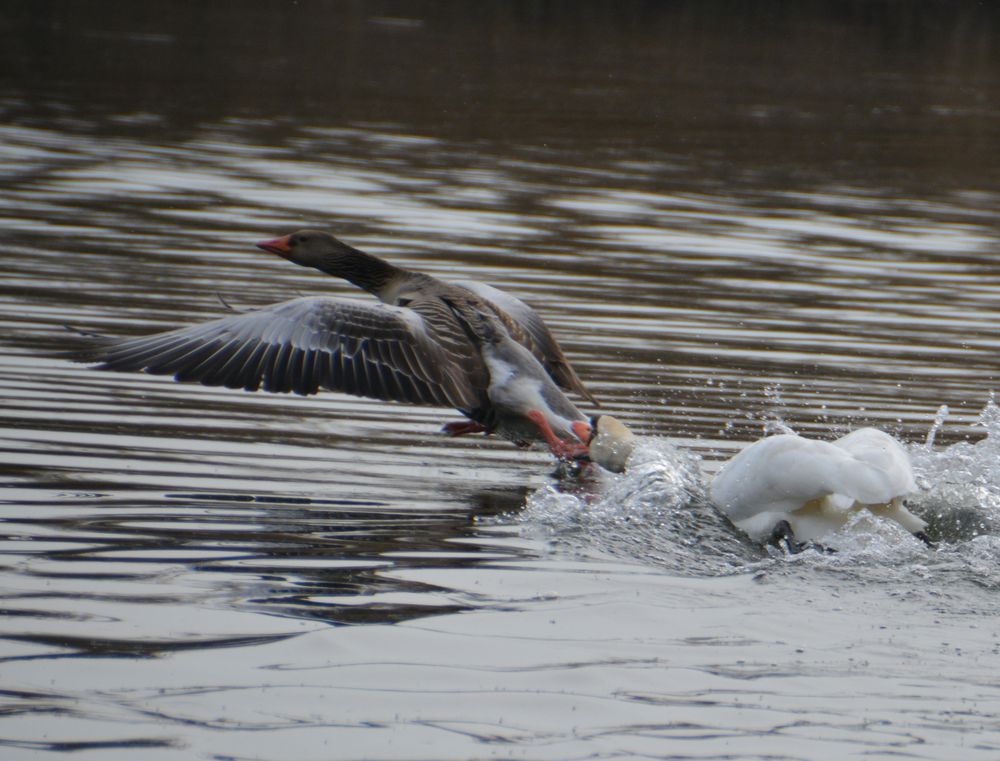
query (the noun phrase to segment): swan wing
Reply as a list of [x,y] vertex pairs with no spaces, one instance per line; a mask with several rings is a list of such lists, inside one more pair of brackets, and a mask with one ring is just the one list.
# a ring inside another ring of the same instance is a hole
[[178,380],[251,391],[290,392],[305,395],[328,389],[377,399],[468,409],[475,406],[478,397],[462,368],[436,339],[421,316],[407,308],[320,297],[305,297],[275,304],[260,309],[162,333],[132,338],[94,340],[89,348],[75,357],[78,361],[99,362],[99,369],[172,375]]
[[895,438],[880,430],[873,428],[861,428],[832,442],[836,446],[851,454],[856,459],[878,468],[886,474],[893,497],[904,496],[917,490],[910,459],[905,449]]

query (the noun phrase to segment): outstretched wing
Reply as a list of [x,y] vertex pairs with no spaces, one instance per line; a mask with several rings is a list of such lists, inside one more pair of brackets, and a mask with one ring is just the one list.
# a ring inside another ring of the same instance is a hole
[[[461,280],[451,282],[472,292],[498,309],[497,316],[506,323],[515,337],[532,352],[560,388],[573,392],[585,398],[596,406],[601,405],[585,387],[542,318],[531,306],[514,296],[482,282],[470,280]],[[508,323],[513,319],[514,325]]]
[[406,308],[321,297],[305,297],[177,330],[134,338],[93,340],[90,347],[75,357],[80,361],[100,363],[99,369],[172,375],[179,381],[198,382],[204,385],[307,395],[326,389],[372,398],[417,404],[472,409],[480,398],[462,369],[430,334],[423,317]]

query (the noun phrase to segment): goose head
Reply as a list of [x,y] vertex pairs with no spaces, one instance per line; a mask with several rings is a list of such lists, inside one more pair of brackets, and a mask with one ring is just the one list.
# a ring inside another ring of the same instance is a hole
[[615,418],[609,415],[603,415],[592,418],[591,423],[592,430],[589,445],[590,459],[602,467],[612,472],[621,473],[625,471],[628,459],[634,450],[637,443],[636,437],[625,425]]
[[277,255],[302,266],[311,267],[325,271],[340,269],[358,254],[356,250],[326,232],[305,229],[275,239],[258,242],[256,246],[263,250]]

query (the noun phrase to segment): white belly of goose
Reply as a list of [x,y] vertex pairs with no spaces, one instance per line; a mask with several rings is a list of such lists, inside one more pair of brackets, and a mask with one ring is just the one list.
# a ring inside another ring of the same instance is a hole
[[490,375],[488,394],[497,412],[497,417],[504,434],[517,436],[523,426],[525,439],[529,439],[538,434],[533,425],[526,424],[525,416],[531,409],[541,412],[557,436],[561,438],[576,438],[571,423],[587,420],[555,385],[527,350],[512,341],[506,339],[486,349],[483,356]]

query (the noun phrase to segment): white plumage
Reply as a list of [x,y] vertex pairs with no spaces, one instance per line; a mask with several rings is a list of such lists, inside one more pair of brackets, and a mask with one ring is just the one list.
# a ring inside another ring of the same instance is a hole
[[762,439],[748,446],[726,463],[713,480],[710,490],[712,502],[755,541],[768,542],[777,524],[787,520],[797,542],[815,542],[843,527],[855,512],[863,510],[894,521],[926,541],[925,522],[905,509],[903,499],[917,489],[907,453],[893,437],[875,428],[862,428],[832,442],[812,440],[793,434],[783,434]]

